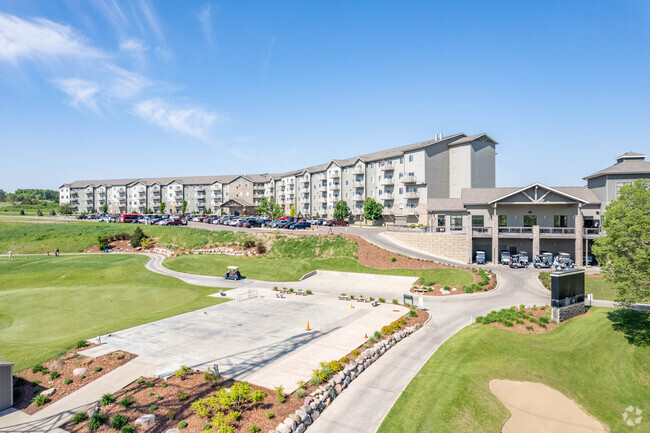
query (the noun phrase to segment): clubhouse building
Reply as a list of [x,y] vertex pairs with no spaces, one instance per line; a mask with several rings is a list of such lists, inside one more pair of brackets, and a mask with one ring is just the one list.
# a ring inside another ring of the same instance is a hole
[[380,222],[389,226],[420,225],[427,227],[426,231],[388,231],[387,235],[428,252],[464,262],[472,262],[477,250],[486,251],[487,261],[499,261],[500,251],[526,251],[535,256],[541,251],[570,253],[580,267],[594,239],[601,235],[600,221],[606,206],[617,197],[619,188],[640,178],[650,178],[650,163],[645,160],[647,155],[630,152],[616,158],[616,164],[585,177],[587,186],[551,187],[537,183],[523,187],[495,188],[495,141],[486,134],[468,136],[462,133],[346,159],[330,161],[324,164],[279,174],[228,175],[77,181],[59,187],[61,204],[70,204],[79,212],[99,211],[105,203],[109,213],[144,213],[157,210],[164,201],[168,212],[180,213],[183,201],[187,202],[187,212],[202,212],[235,214],[252,214],[263,198],[274,198],[288,213],[293,205],[297,215],[332,217],[336,201],[345,200],[351,211],[351,217],[358,221],[362,219],[364,199],[371,197],[383,205]]

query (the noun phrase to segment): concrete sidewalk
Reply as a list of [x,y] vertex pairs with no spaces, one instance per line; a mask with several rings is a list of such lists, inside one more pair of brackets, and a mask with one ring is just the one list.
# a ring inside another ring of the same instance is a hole
[[33,415],[28,415],[23,412],[12,409],[0,412],[0,433],[7,433],[28,432],[32,433],[63,432],[59,427],[66,423],[75,413],[84,411],[98,402],[103,394],[116,392],[142,376],[151,376],[151,372],[164,370],[169,367],[158,360],[145,356],[139,356],[124,365],[97,379],[73,393],[50,405]]

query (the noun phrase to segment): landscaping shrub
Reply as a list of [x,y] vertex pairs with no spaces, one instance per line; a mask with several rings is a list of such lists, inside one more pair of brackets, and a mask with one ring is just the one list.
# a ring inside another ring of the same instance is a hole
[[67,378],[65,379],[64,380],[64,384],[68,385],[69,384],[73,382],[71,378]]
[[83,348],[87,346],[87,341],[85,340],[80,340],[75,343],[76,348]]
[[39,394],[32,399],[32,401],[35,405],[40,406],[45,405],[48,401],[49,403],[49,397],[44,395]]
[[178,428],[181,429],[186,428],[188,424],[186,421],[182,421],[178,424]]
[[147,249],[151,248],[153,245],[153,240],[150,238],[146,237],[141,240],[141,247]]
[[95,366],[94,369],[95,372],[100,372],[102,369],[102,367],[100,366]]
[[134,248],[140,247],[141,245],[142,239],[146,237],[145,236],[141,228],[140,227],[136,227],[133,234],[130,239],[130,245]]
[[128,423],[128,419],[125,415],[121,414],[117,414],[111,418],[110,423],[111,428],[118,430],[119,430],[123,427]]
[[150,412],[155,412],[153,411],[157,410],[157,405],[154,404],[150,406],[149,409]]
[[163,399],[163,396],[159,395],[156,397],[157,402],[158,401],[159,401]]
[[98,247],[100,250],[104,250],[108,246],[109,242],[109,239],[107,235],[100,235],[98,236],[97,237]]
[[347,356],[343,356],[339,361],[339,362],[344,363],[349,363],[349,358]]
[[427,287],[427,292],[433,292],[433,288],[431,287]]
[[397,261],[395,260],[397,260],[395,256],[392,256],[390,260],[392,261],[390,262],[394,262],[393,263]]
[[149,392],[148,395],[149,397],[154,395],[154,393],[153,392]]
[[381,339],[383,335],[382,334],[380,331],[375,331],[373,335],[377,340]]
[[531,331],[533,330],[533,326],[526,326],[526,328],[525,326],[526,330]]
[[169,385],[165,382],[163,382],[162,384],[161,382],[161,387],[164,388],[165,388]]
[[473,293],[474,291],[473,287],[471,286],[463,286],[462,289],[465,293]]
[[266,397],[266,393],[260,390],[255,390],[252,395],[252,401],[255,402],[263,402]]
[[171,409],[169,409],[166,415],[169,420],[173,420],[175,416],[175,411]]
[[178,400],[186,400],[188,398],[188,394],[186,393],[179,393],[177,396]]
[[389,325],[396,331],[398,331],[400,328],[400,326],[398,322],[396,321],[394,322],[393,322]]
[[249,432],[252,433],[256,433],[260,432],[260,427],[254,424],[253,424],[249,426]]
[[206,423],[206,425],[205,423],[202,429],[204,431],[211,429],[211,425]]
[[267,411],[266,414],[267,418],[271,419],[274,418],[275,414],[271,411]]
[[384,325],[381,330],[382,334],[387,335],[392,335],[393,333],[394,332],[392,327],[388,325]]
[[107,421],[107,415],[103,413],[97,413],[90,418],[87,424],[87,428],[92,431],[96,430],[103,424]]
[[378,301],[381,303],[386,303],[386,302],[385,298],[380,297],[379,299],[378,297]]
[[310,289],[306,290],[306,294],[309,295],[311,295],[313,293],[312,290],[308,290]]
[[393,299],[392,302],[393,304],[397,304],[400,302],[396,299]]
[[260,255],[265,254],[267,251],[267,249],[265,245],[261,243],[258,243],[256,247],[257,253]]
[[120,400],[119,404],[125,408],[127,408],[133,404],[133,400],[129,397],[126,397],[121,400]]
[[212,373],[208,372],[205,372],[204,375],[204,379],[205,381],[214,382],[212,383],[218,382],[219,378],[219,375],[217,374]]
[[524,324],[524,321],[520,319],[516,319],[516,323],[519,324]]
[[370,344],[374,344],[378,341],[377,340],[374,336],[371,336],[368,340],[368,341]]
[[540,322],[545,324],[549,323],[549,318],[544,316],[538,319],[539,321]]
[[352,351],[351,350],[351,355],[355,356],[359,356],[360,355],[360,351],[356,349]]
[[74,414],[71,419],[71,422],[75,424],[79,424],[81,422],[85,421],[88,417],[86,413],[84,412],[80,412]]
[[113,394],[107,393],[102,396],[99,402],[100,407],[101,406],[105,406],[109,404],[114,403],[116,400],[115,396]]
[[249,249],[254,247],[256,246],[256,242],[252,240],[247,240],[243,242],[243,246],[245,249]]
[[140,384],[144,382],[144,379],[142,378],[138,378],[136,381],[137,384]]
[[284,390],[283,386],[278,386],[274,388],[274,391],[280,403],[284,403],[284,402],[286,398],[284,394]]
[[399,318],[397,322],[398,324],[402,325],[406,325],[407,322],[406,321],[404,318]]
[[409,315],[412,317],[417,317],[418,315],[417,311],[413,309],[412,309],[409,311]]
[[135,433],[135,427],[131,426],[132,425],[128,425],[124,427],[123,427],[121,431],[121,433]]
[[53,380],[59,377],[60,375],[60,373],[56,371],[52,371],[50,374],[50,378]]
[[32,372],[35,373],[44,371],[44,366],[43,368],[42,364],[37,364],[32,368]]
[[305,395],[305,390],[301,388],[298,388],[296,391],[296,397],[301,398],[303,398]]

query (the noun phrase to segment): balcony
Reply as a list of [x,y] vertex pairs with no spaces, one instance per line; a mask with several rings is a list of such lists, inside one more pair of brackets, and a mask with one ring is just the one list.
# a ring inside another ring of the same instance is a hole
[[380,170],[383,171],[393,171],[394,169],[394,163],[392,162],[384,162],[380,163]]
[[419,197],[419,192],[415,191],[405,192],[405,198],[408,199],[418,199]]
[[402,182],[405,184],[409,184],[418,183],[418,180],[416,176],[412,175],[407,175],[402,178]]
[[301,183],[309,185],[308,184],[310,183],[310,179],[308,178],[302,178],[301,181]]
[[365,195],[361,194],[355,194],[353,198],[353,200],[358,202],[360,201],[364,201],[365,199]]
[[175,190],[175,195],[178,196],[182,196],[183,194],[183,192],[179,190],[177,190],[176,192]]
[[603,231],[601,226],[597,228],[584,228],[583,231],[583,235],[586,237],[591,238],[598,237],[603,235]]
[[393,177],[385,177],[381,180],[380,184],[383,185],[394,185],[394,181]]
[[575,228],[564,228],[556,227],[552,228],[544,227],[540,227],[540,238],[558,238],[556,237],[565,238],[571,238],[575,237]]
[[71,195],[70,193],[70,198],[78,198],[78,194],[76,193],[72,193]]
[[326,191],[327,187],[327,185],[325,184],[319,184],[317,190],[320,191]]
[[353,186],[356,188],[365,188],[365,182],[363,181],[356,180],[353,182]]
[[353,215],[362,215],[363,213],[363,208],[359,207],[356,207],[351,210],[351,211]]
[[498,232],[500,237],[521,237],[532,238],[532,227],[499,227]]
[[160,195],[160,191],[152,191],[153,198],[154,197],[159,197]]
[[318,198],[318,202],[327,202],[327,197],[323,196],[319,196]]
[[223,193],[219,190],[216,190],[212,192],[212,195],[216,197],[217,196],[221,196],[222,194]]
[[418,215],[418,209],[415,207],[407,207],[403,210],[403,214],[406,215]]
[[86,202],[86,204],[92,204],[93,202],[92,197],[91,199],[87,199]]
[[331,190],[340,190],[340,183],[333,183],[330,187]]
[[394,200],[394,195],[391,191],[391,193],[382,193],[384,194],[380,195],[380,199],[384,200],[385,201],[390,200]]
[[488,238],[492,237],[492,228],[490,227],[482,227],[474,226],[476,227],[472,227],[472,231],[473,237],[483,238],[482,237]]
[[340,172],[337,170],[329,173],[329,177],[332,178],[340,178]]
[[365,167],[361,166],[355,166],[352,171],[353,174],[362,175],[366,174],[365,173]]
[[382,211],[382,215],[394,215],[394,210],[391,208],[383,208]]

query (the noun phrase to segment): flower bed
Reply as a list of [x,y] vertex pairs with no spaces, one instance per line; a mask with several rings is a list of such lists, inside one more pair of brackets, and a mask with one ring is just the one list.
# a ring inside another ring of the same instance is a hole
[[452,286],[436,284],[435,281],[427,281],[421,278],[411,287],[410,292],[422,295],[431,296],[441,296],[461,294],[466,294],[478,292],[484,292],[492,290],[497,287],[497,277],[492,271],[488,271],[481,269],[472,269],[471,271],[474,275],[474,283],[467,286],[456,285]]
[[476,318],[476,322],[496,327],[501,329],[505,329],[520,333],[531,334],[539,334],[549,332],[560,324],[551,319],[551,306],[531,307],[525,308],[523,304],[518,308],[513,306],[509,308],[491,312],[485,316],[480,316]]
[[[42,365],[38,365],[33,368],[16,373],[14,377],[14,408],[21,410],[30,415],[35,413],[54,402],[59,400],[98,378],[123,365],[136,356],[127,352],[119,351],[95,358],[86,357],[78,354],[81,349],[85,351],[86,347],[76,349],[72,349],[65,354]],[[76,369],[86,369],[83,372]],[[74,374],[75,369],[79,374]]]

